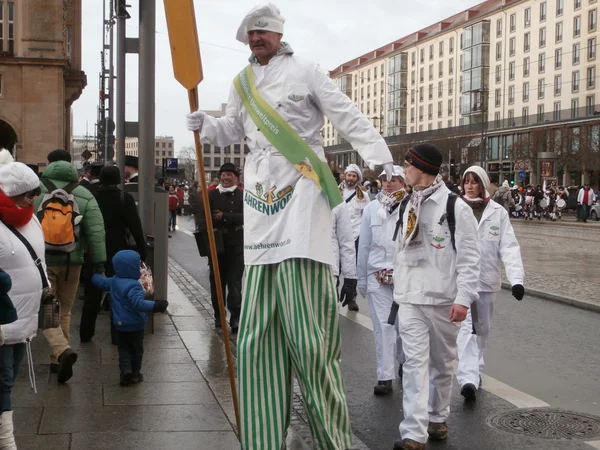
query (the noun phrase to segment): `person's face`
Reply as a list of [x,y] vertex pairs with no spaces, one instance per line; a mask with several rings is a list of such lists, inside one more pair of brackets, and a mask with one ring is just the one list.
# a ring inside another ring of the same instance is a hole
[[393,176],[391,180],[387,181],[387,177],[384,177],[383,182],[383,190],[387,193],[392,193],[398,191],[404,187],[404,183],[402,179],[401,178],[397,176]]
[[481,184],[475,179],[471,173],[470,173],[465,176],[464,184],[465,194],[470,198],[482,198],[481,191]]
[[355,186],[358,181],[358,175],[354,172],[349,172],[345,174],[345,178],[346,184],[350,187],[351,187]]
[[11,197],[11,199],[17,207],[22,208],[26,208],[30,206],[34,203],[35,199],[41,192],[39,188],[28,192],[17,196]]
[[274,56],[282,45],[280,44],[282,36],[281,34],[270,31],[253,30],[248,33],[249,45],[252,52],[260,61],[264,60],[268,60]]
[[129,177],[130,177],[137,172],[137,169],[135,167],[126,165],[124,168],[124,171],[128,178]]
[[404,165],[405,178],[406,184],[413,186],[419,181],[422,174],[422,172],[418,169],[406,161]]
[[169,193],[175,193],[175,187],[171,185],[170,187],[169,185]]
[[222,172],[220,176],[220,181],[221,185],[225,188],[229,188],[234,186],[237,185],[238,179],[238,178],[234,173],[230,172]]

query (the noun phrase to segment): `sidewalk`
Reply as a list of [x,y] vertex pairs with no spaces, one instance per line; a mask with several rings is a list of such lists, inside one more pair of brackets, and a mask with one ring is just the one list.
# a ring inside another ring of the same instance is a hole
[[[30,388],[26,361],[24,361],[13,391],[13,403],[16,440],[19,450],[91,450],[113,448],[148,450],[171,448],[178,449],[234,450],[240,447],[234,432],[235,417],[233,411],[223,344],[204,308],[199,309],[190,301],[173,280],[169,278],[169,315],[155,314],[155,335],[146,335],[143,370],[145,381],[141,384],[124,388],[119,386],[118,352],[110,343],[109,319],[105,311],[99,316],[96,335],[92,343],[81,344],[79,340],[79,323],[82,300],[76,299],[71,326],[71,345],[79,354],[72,379],[66,385],[58,385],[54,374],[49,373],[48,345],[40,332],[32,345],[38,393],[34,394]],[[294,450],[306,450],[305,444],[292,432],[287,447]]]

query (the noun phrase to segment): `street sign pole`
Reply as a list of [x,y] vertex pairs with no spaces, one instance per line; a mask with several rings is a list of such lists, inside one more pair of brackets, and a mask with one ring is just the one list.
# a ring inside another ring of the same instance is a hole
[[[199,106],[197,86],[203,80],[203,76],[193,0],[164,0],[164,3],[175,77],[183,87],[187,89],[190,108],[191,113],[197,111]],[[221,281],[211,213],[209,202],[205,171],[202,156],[202,149],[199,132],[195,131],[194,137],[202,197],[210,250],[210,258],[213,270],[215,285],[221,287]],[[240,431],[240,422],[238,401],[232,353],[231,351],[222,289],[216,289],[229,373],[230,382],[236,421],[238,439]]]

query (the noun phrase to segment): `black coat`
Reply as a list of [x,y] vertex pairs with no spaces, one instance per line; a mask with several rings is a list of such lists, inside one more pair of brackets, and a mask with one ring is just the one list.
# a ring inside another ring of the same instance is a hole
[[95,195],[99,187],[99,183],[92,183],[89,181],[85,179],[83,179],[79,184],[87,189],[94,195]]
[[134,199],[128,192],[123,192],[117,187],[101,185],[95,195],[99,206],[103,216],[106,235],[106,244],[107,262],[112,263],[113,256],[119,251],[129,249],[125,237],[125,231],[127,227],[137,243],[135,250],[140,254],[142,261],[146,259],[146,251],[145,238],[140,219]]
[[[216,189],[208,192],[210,208],[213,213],[219,211],[223,212],[223,216],[222,220],[213,220],[213,224],[214,228],[221,231],[224,246],[229,247],[243,244],[243,191],[239,189],[229,193],[221,193]],[[204,215],[203,208],[200,203],[200,215],[203,219]],[[203,223],[198,229],[205,231],[205,226]]]

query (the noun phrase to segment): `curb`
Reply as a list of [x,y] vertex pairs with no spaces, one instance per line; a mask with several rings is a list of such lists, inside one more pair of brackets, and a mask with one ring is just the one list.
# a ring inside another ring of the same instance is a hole
[[[600,313],[600,304],[593,303],[564,296],[557,295],[536,290],[526,288],[526,296],[528,295],[542,298],[543,299],[559,303],[570,305],[577,308],[598,313]],[[511,291],[512,289],[511,284],[502,281],[502,288]]]

